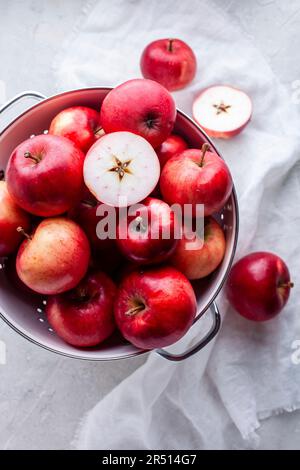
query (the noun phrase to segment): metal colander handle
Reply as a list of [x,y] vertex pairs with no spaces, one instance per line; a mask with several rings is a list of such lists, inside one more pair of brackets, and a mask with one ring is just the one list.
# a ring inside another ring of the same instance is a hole
[[42,94],[38,92],[34,91],[25,91],[21,93],[20,93],[15,96],[10,100],[3,104],[0,108],[0,114],[5,111],[9,109],[11,106],[25,98],[33,98],[39,100],[43,100],[47,98]]
[[216,302],[213,302],[209,309],[213,319],[213,323],[208,333],[195,345],[191,347],[186,351],[179,354],[175,354],[171,353],[164,349],[160,349],[156,350],[157,353],[166,359],[172,361],[180,361],[184,360],[193,355],[199,351],[203,348],[215,337],[218,332],[220,328],[221,322],[221,318],[219,310]]

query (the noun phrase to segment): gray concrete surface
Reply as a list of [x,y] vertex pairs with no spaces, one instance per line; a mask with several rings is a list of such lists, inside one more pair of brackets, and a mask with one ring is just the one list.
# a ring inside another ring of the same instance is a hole
[[[38,348],[22,339],[0,321],[0,339],[7,345],[7,365],[0,365],[0,449],[68,449],[77,425],[83,414],[119,382],[143,362],[143,358],[111,363],[87,363],[59,357]],[[47,94],[53,92],[53,77],[50,69],[53,59],[64,39],[70,32],[85,1],[79,0],[0,0],[0,79],[6,83],[6,95],[10,97],[25,89],[35,89]],[[216,0],[218,4],[229,11],[234,21],[238,21],[244,29],[266,56],[279,78],[290,88],[294,80],[300,79],[300,64],[298,52],[300,48],[300,0],[284,1],[260,0],[243,2],[236,0]],[[295,412],[274,417],[263,422],[260,432],[262,439],[261,448],[300,448],[300,412]]]

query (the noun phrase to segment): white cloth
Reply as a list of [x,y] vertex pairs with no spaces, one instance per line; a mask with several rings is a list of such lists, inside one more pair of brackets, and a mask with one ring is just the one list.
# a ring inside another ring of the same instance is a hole
[[[299,297],[300,293],[299,252],[300,215],[299,210],[299,136],[300,119],[291,94],[277,80],[266,61],[233,20],[210,1],[155,0],[141,1],[104,0],[87,4],[86,19],[81,18],[80,24],[63,50],[55,65],[60,90],[96,85],[115,85],[130,78],[140,76],[139,63],[140,54],[145,45],[155,38],[172,36],[186,40],[196,52],[199,67],[196,79],[188,88],[174,94],[178,107],[190,114],[193,98],[200,89],[212,84],[227,83],[244,89],[253,98],[253,119],[243,133],[229,141],[215,141],[232,171],[239,198],[240,214],[239,256],[255,250],[268,250],[279,254],[288,263],[295,285],[288,305],[280,316],[265,324],[250,323],[229,310],[216,341],[201,352],[182,363],[173,364],[152,353],[146,363],[105,397],[86,417],[78,435],[76,447],[90,449],[197,449],[230,448],[253,446],[257,443],[256,430],[261,419],[284,410],[292,410],[300,407],[300,365],[292,364],[292,343],[300,337]],[[222,295],[218,302],[223,314],[229,309]],[[190,340],[185,337],[182,348]]]

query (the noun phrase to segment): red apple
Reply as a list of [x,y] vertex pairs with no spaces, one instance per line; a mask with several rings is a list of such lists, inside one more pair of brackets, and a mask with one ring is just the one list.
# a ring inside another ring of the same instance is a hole
[[51,218],[43,220],[37,227],[31,236],[20,229],[26,238],[20,247],[17,256],[16,265],[17,273],[23,283],[36,292],[42,294],[49,295],[61,293],[74,288],[85,275],[88,267],[90,256],[90,248],[88,240],[83,230],[74,222],[68,219],[62,217],[60,218]]
[[193,216],[202,215],[201,208],[196,205],[204,205],[204,215],[207,216],[219,211],[223,207],[230,195],[232,190],[232,179],[228,168],[225,162],[213,151],[208,151],[209,145],[204,143],[201,149],[189,149],[176,156],[171,158],[165,165],[161,174],[160,183],[160,187],[163,198],[170,205],[177,203],[183,207],[186,203],[192,205]]
[[[156,150],[157,155],[159,159],[161,168],[162,169],[166,162],[172,157],[180,153],[188,148],[188,145],[184,139],[178,135],[174,134],[171,134]],[[150,196],[154,197],[161,198],[160,187],[158,182],[156,186],[150,195]]]
[[171,91],[177,90],[182,88],[192,81],[196,73],[197,64],[196,57],[192,49],[183,41],[179,39],[160,39],[152,42],[144,49],[140,63],[142,73],[145,78],[155,80]]
[[233,267],[230,273],[226,286],[227,296],[229,301],[233,307],[239,314],[248,319],[259,322],[268,320],[279,314],[285,305],[289,297],[291,287],[293,287],[288,268],[283,260],[276,255],[268,252],[256,252],[248,255],[239,260]]
[[188,145],[184,139],[178,135],[172,133],[156,150],[160,163],[162,169],[168,160],[174,156],[179,154],[188,148]]
[[155,81],[142,79],[133,79],[122,84],[110,91],[103,101],[100,113],[100,117],[103,128],[106,133],[110,133],[120,131],[128,131],[139,135],[145,138],[155,148],[159,146],[169,135],[172,131],[176,117],[176,110],[175,103],[171,95],[165,88]]
[[50,125],[49,134],[65,137],[73,141],[85,154],[93,144],[102,134],[102,128],[100,124],[100,116],[98,112],[91,108],[83,106],[75,106],[63,110],[59,114],[55,116]]
[[212,273],[220,264],[224,256],[226,245],[225,237],[222,229],[218,223],[212,218],[210,217],[205,220],[203,233],[187,233],[184,229],[182,238],[180,239],[172,256],[170,262],[189,279],[193,280],[205,277]]
[[165,266],[144,270],[134,271],[123,279],[116,297],[114,311],[117,324],[124,337],[138,348],[147,349],[159,348],[170,345],[178,340],[185,334],[192,324],[196,314],[197,307],[196,298],[192,286],[184,275],[172,267]]
[[48,217],[61,214],[69,210],[80,195],[83,184],[83,170],[84,154],[74,143],[64,137],[49,135],[39,135],[23,142],[14,150],[9,160],[6,175],[8,191],[18,205],[27,211],[37,216]]
[[213,86],[205,89],[198,95],[193,104],[193,116],[195,120],[204,130],[211,137],[227,139],[231,138],[240,133],[250,121],[252,113],[252,105],[250,97],[244,92],[236,88],[228,86]]
[[[115,238],[108,238],[102,239],[97,236],[97,227],[100,221],[104,219],[105,215],[97,215],[97,212],[100,206],[105,207],[102,203],[98,203],[94,198],[88,198],[81,201],[79,204],[69,211],[68,216],[73,220],[79,224],[86,234],[90,242],[93,253],[92,265],[97,267],[109,274],[113,273],[121,263],[122,257],[117,246]],[[114,224],[112,228],[117,224],[118,213],[116,213],[116,224]],[[116,237],[115,229],[113,236]]]
[[136,211],[135,215],[128,215],[125,220],[121,219],[118,227],[117,236],[117,243],[121,252],[126,258],[135,263],[142,264],[152,264],[159,263],[166,260],[170,256],[174,250],[177,242],[176,235],[176,221],[175,214],[166,203],[158,199],[149,197],[143,201]]
[[23,238],[21,234],[16,231],[19,226],[23,226],[25,230],[28,230],[30,226],[30,219],[28,214],[16,204],[8,192],[6,182],[0,180],[0,257],[7,256],[16,251]]
[[46,313],[49,323],[56,333],[66,342],[77,347],[91,347],[97,345],[109,337],[113,332],[115,328],[115,324],[113,310],[113,304],[116,293],[116,287],[110,278],[105,274],[100,271],[88,274],[80,283],[76,288],[63,294],[49,297],[46,308]]

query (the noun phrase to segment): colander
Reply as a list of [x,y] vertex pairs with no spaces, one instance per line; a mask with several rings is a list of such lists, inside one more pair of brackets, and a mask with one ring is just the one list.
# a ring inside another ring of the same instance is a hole
[[[0,314],[4,321],[19,334],[35,344],[55,353],[74,358],[95,361],[102,361],[133,357],[149,352],[135,347],[127,342],[116,333],[107,341],[95,348],[77,349],[65,343],[57,336],[49,326],[43,312],[46,300],[41,297],[36,297],[19,291],[8,278],[5,266],[5,260],[0,260]],[[36,103],[9,123],[0,135],[0,169],[5,169],[9,156],[15,147],[30,136],[40,134],[47,130],[52,119],[56,114],[65,108],[78,105],[88,106],[97,109],[111,88],[96,87],[69,91],[47,98],[38,92],[28,91],[19,94],[0,108],[0,118],[4,117],[5,113],[18,104],[23,104],[33,99]],[[223,227],[226,238],[226,251],[221,266],[206,280],[193,283],[198,305],[198,311],[195,323],[208,311],[212,316],[211,329],[191,347],[183,352],[174,354],[164,349],[156,350],[158,354],[169,360],[176,361],[183,360],[194,354],[205,346],[218,332],[220,325],[220,314],[215,299],[225,281],[232,263],[236,247],[238,232],[238,205],[234,188],[231,195],[223,210],[216,214],[216,218]],[[214,145],[200,127],[190,118],[178,109],[175,132],[183,136],[192,147],[200,148],[204,142],[208,142],[213,149],[218,153]]]

